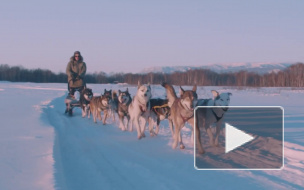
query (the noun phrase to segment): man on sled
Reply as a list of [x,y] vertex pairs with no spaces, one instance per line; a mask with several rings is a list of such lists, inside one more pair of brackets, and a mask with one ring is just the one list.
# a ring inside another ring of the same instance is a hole
[[68,89],[69,93],[65,100],[66,106],[66,108],[65,113],[69,113],[69,115],[72,115],[72,110],[74,107],[78,107],[80,106],[79,101],[75,99],[75,95],[74,94],[77,90],[80,94],[82,91],[86,86],[84,79],[84,78],[86,71],[86,63],[84,62],[80,52],[79,51],[75,51],[73,56],[71,57],[66,69],[66,73],[68,78]]

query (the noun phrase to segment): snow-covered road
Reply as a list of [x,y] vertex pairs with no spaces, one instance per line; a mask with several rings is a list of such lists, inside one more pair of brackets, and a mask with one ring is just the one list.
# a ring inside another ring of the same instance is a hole
[[[237,188],[254,189],[297,189],[304,188],[302,177],[304,173],[304,126],[304,114],[302,98],[304,91],[297,89],[296,90],[275,88],[246,88],[242,89],[222,87],[198,87],[198,95],[202,98],[211,97],[211,89],[233,92],[232,105],[276,105],[285,107],[285,168],[281,171],[196,171],[193,166],[193,147],[190,142],[191,128],[184,128],[183,135],[185,140],[186,150],[171,150],[171,135],[167,121],[161,122],[160,134],[156,137],[150,137],[146,131],[147,137],[141,140],[137,140],[135,132],[121,132],[118,127],[118,121],[108,120],[106,126],[99,122],[95,124],[92,119],[82,118],[80,109],[75,109],[74,116],[70,117],[64,115],[65,84],[5,83],[0,83],[0,95],[2,106],[0,115],[1,119],[0,148],[0,189],[71,189],[75,190],[86,189],[192,189],[196,188],[213,189],[233,189]],[[105,89],[125,90],[127,86],[133,96],[136,90],[136,86],[118,85],[95,85],[88,85],[96,94],[100,94]],[[166,93],[160,85],[152,87],[153,97],[161,97]]]

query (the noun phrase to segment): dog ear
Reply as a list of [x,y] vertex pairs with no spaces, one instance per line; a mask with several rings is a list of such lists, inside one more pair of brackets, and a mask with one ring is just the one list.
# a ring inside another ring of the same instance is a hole
[[210,91],[212,92],[214,98],[218,97],[219,95],[219,93],[215,90]]
[[121,90],[120,89],[118,90],[119,94],[121,94]]
[[106,89],[104,89],[104,94],[106,91]]
[[128,88],[126,90],[128,93]]
[[180,96],[182,96],[184,94],[185,90],[180,86]]
[[195,92],[196,92],[197,88],[197,87],[196,83],[193,87],[192,91]]
[[139,89],[141,85],[140,81],[138,81],[138,89]]
[[232,96],[232,93],[229,92],[228,95],[231,96]]

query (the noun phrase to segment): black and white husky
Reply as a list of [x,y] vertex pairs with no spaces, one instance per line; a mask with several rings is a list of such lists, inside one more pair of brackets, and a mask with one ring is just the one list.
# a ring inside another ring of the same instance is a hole
[[112,90],[106,91],[108,90],[104,89],[104,93],[103,96],[109,99],[110,103],[112,100]]
[[[173,136],[173,130],[172,121],[169,116],[170,114],[170,108],[168,104],[168,99],[162,99],[158,98],[156,99],[150,99],[150,105],[151,107],[149,119],[149,127],[150,135],[153,136],[158,134],[159,130],[159,125],[161,120],[167,119],[169,120],[169,124],[172,136]],[[154,128],[153,130],[155,124],[156,122],[156,128],[154,132]]]
[[[136,126],[138,139],[142,139],[140,138],[145,137],[145,133],[144,133],[147,122],[149,117],[150,111],[150,100],[152,95],[151,93],[151,89],[150,84],[145,85],[141,85],[139,81],[138,83],[138,88],[137,92],[132,101],[128,109],[130,117],[130,131],[134,130],[133,129],[133,124]],[[140,127],[139,120],[140,119],[142,120],[141,125]]]
[[93,96],[93,94],[92,89],[88,88],[86,88],[81,92],[79,101],[81,109],[82,109],[82,117],[84,117],[88,116],[89,119],[90,117],[90,102]]
[[[128,89],[127,87],[126,91],[118,91],[118,97],[117,112],[119,117],[120,125],[119,123],[119,128],[123,131],[124,131],[128,128],[130,117],[128,109],[130,104],[131,104],[132,100],[132,99],[129,93]],[[127,125],[125,128],[124,122],[124,118],[127,117]]]
[[[198,147],[198,152],[203,155],[204,151],[204,150],[201,143],[200,136],[200,129],[206,129],[209,139],[210,145],[214,146],[218,146],[218,139],[224,115],[228,109],[228,107],[230,103],[230,99],[231,93],[224,93],[218,94],[220,93],[212,89],[213,99],[199,99],[198,102],[197,106],[216,106],[218,107],[209,108],[205,108],[197,109],[196,114],[196,136],[198,141],[197,143]],[[215,123],[216,125],[216,129],[215,140],[210,127],[210,126]]]

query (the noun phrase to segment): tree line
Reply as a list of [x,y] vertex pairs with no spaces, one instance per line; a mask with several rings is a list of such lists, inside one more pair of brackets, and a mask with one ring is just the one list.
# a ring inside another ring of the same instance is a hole
[[[224,73],[219,73],[206,69],[197,69],[184,72],[176,72],[171,74],[159,73],[138,74],[126,73],[119,73],[108,75],[103,72],[98,72],[91,74],[90,73],[86,74],[85,81],[88,83],[120,83],[137,84],[138,80],[142,83],[159,84],[164,81],[176,85],[191,85],[196,84],[202,86],[241,86],[264,87],[304,87],[304,63],[297,63],[281,71],[264,74],[260,74],[252,72],[243,71]],[[23,82],[52,83],[67,83],[67,77],[65,73],[59,73],[57,74],[49,70],[35,69],[27,69],[20,66],[10,66],[1,64],[0,67],[0,81]]]

